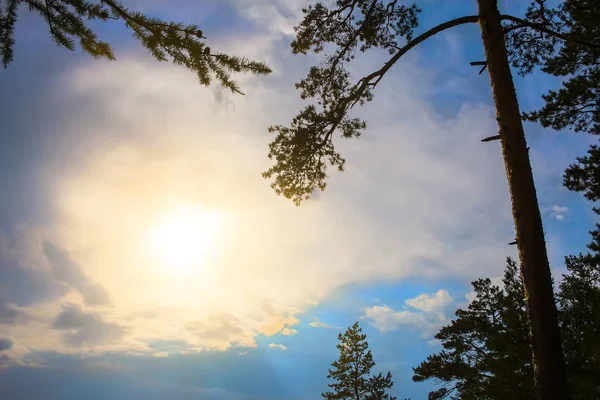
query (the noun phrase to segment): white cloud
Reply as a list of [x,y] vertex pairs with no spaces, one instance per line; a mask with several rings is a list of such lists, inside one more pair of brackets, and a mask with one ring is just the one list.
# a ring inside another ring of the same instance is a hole
[[383,332],[395,331],[399,329],[401,325],[411,325],[425,331],[431,327],[431,324],[426,317],[424,313],[420,312],[415,312],[407,310],[396,311],[385,305],[383,306],[374,306],[369,308],[365,308],[364,318],[372,320],[371,324],[376,328]]
[[546,212],[551,218],[555,218],[557,220],[561,222],[564,222],[566,218],[566,214],[570,213],[570,208],[567,206],[552,205],[551,207],[547,208],[542,208],[542,210]]
[[557,213],[565,213],[569,211],[569,207],[565,206],[563,206],[553,205],[551,210]]
[[[111,304],[93,306],[101,296],[89,286],[71,284],[51,301],[27,306],[25,311],[42,319],[8,327],[6,334],[20,339],[10,351],[41,350],[75,351],[64,344],[63,332],[49,328],[65,302],[76,304],[81,312],[101,315],[102,321],[128,327],[115,343],[82,346],[80,351],[118,349],[155,354],[149,343],[155,340],[184,341],[192,351],[254,345],[257,334],[273,335],[299,322],[294,317],[344,285],[413,277],[470,279],[488,274],[506,255],[506,241],[513,231],[500,148],[479,142],[496,129],[491,107],[467,103],[452,119],[438,115],[430,105],[431,72],[406,58],[376,91],[375,101],[357,112],[370,123],[361,140],[336,141],[347,160],[346,173],[332,172],[326,193],[298,208],[275,194],[259,173],[268,167],[266,127],[274,123],[287,123],[303,103],[292,86],[296,77],[305,74],[310,59],[290,56],[288,45],[267,37],[228,40],[233,51],[269,61],[287,75],[268,78],[240,77],[245,96],[231,96],[224,92],[199,86],[192,73],[147,58],[120,57],[117,63],[87,62],[69,71],[45,102],[62,101],[70,113],[56,115],[58,126],[48,126],[47,166],[43,173],[54,222],[43,232],[66,250],[89,284],[104,288]],[[148,220],[180,200],[223,213],[223,231],[212,239],[213,254],[198,267],[179,274],[164,266],[142,248],[138,240],[148,228]],[[433,322],[422,316],[446,301],[443,293],[413,300],[417,310],[394,311],[384,306],[370,310],[372,318],[386,330],[404,323],[426,328]],[[362,70],[383,61],[379,55],[359,59]],[[30,265],[48,271],[44,259],[34,259]],[[338,328],[314,319],[310,327]],[[29,256],[38,257],[40,252],[34,249]]]
[[280,332],[284,335],[288,336],[297,334],[299,332],[295,329],[293,329],[291,328],[286,327]]
[[454,301],[446,290],[441,289],[436,293],[432,295],[426,294],[422,294],[414,298],[406,300],[405,304],[418,310],[437,315],[440,320],[446,319],[445,318],[444,312]]
[[286,346],[285,346],[281,344],[271,343],[267,346],[269,346],[269,348],[274,348],[279,349],[283,351],[287,351],[288,350]]
[[465,298],[468,304],[469,304],[477,298],[477,295],[475,291],[469,291],[469,292],[465,294]]
[[115,342],[120,340],[124,336],[126,329],[118,324],[105,321],[100,315],[93,313],[87,313],[81,310],[79,306],[71,304],[63,306],[61,311],[56,317],[53,322],[52,327],[57,330],[64,332],[63,337],[64,342],[69,346],[79,348],[86,346]]
[[265,28],[273,34],[281,34],[289,36],[294,34],[294,27],[300,20],[302,13],[302,8],[307,6],[306,0],[277,0],[265,1],[243,0],[233,0],[237,8],[243,12],[248,18],[256,23],[258,27]]
[[242,352],[237,353],[241,356],[244,356],[248,354],[248,352],[246,351]]
[[314,317],[313,316],[313,321],[308,324],[310,327],[328,329],[337,329],[340,328],[323,322],[318,320],[318,318]]
[[363,318],[370,320],[371,325],[383,332],[395,331],[401,329],[403,326],[416,328],[421,331],[424,337],[430,336],[441,326],[449,321],[445,314],[448,309],[456,306],[454,299],[449,295],[447,291],[443,289],[433,294],[423,294],[405,301],[404,309],[397,311],[386,305],[379,305],[365,308]]

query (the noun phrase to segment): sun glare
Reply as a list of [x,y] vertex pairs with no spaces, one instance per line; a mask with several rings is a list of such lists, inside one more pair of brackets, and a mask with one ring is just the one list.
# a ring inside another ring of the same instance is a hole
[[218,213],[206,211],[200,207],[186,206],[168,211],[160,215],[151,230],[150,243],[152,250],[166,268],[177,270],[187,270],[199,267],[206,261],[207,254],[214,243],[213,238],[219,225]]

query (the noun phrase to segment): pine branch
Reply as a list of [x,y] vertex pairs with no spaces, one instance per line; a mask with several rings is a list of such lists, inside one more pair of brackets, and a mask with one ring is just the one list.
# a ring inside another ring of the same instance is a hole
[[2,58],[2,63],[6,69],[8,63],[12,62],[14,55],[13,49],[14,43],[14,29],[17,18],[17,9],[22,0],[7,0],[6,9],[0,16],[0,54]]
[[250,73],[258,75],[267,75],[273,71],[264,63],[234,56],[213,52],[202,40],[206,38],[197,25],[163,21],[129,9],[117,0],[99,0],[99,4],[83,0],[0,0],[1,5],[7,3],[6,11],[0,6],[0,54],[5,67],[13,60],[14,30],[18,4],[23,3],[46,20],[53,40],[59,45],[71,50],[75,50],[75,39],[79,41],[81,49],[96,58],[116,59],[109,44],[99,40],[94,31],[86,24],[86,20],[123,20],[127,28],[131,29],[135,38],[159,61],[171,60],[175,64],[183,66],[195,72],[201,84],[208,85],[215,79],[235,93],[243,94],[238,85],[231,77],[231,73]]
[[600,50],[600,46],[595,44],[574,39],[560,33],[547,28],[542,25],[530,22],[514,16],[505,14],[500,16],[502,20],[509,20],[517,24],[508,28],[522,28],[527,27],[543,33],[545,33],[565,41],[580,45],[591,49]]
[[478,22],[479,16],[473,15],[454,19],[439,25],[412,39],[413,14],[416,9],[403,9],[397,29],[409,41],[402,47],[396,46],[396,42],[384,33],[374,34],[363,40],[361,51],[371,46],[379,46],[396,51],[390,59],[378,70],[362,78],[352,85],[349,81],[350,73],[343,68],[343,61],[350,61],[354,55],[347,55],[350,49],[355,49],[363,27],[367,24],[373,29],[381,29],[386,32],[387,27],[380,22],[370,21],[365,17],[357,28],[346,26],[343,33],[336,36],[340,28],[338,23],[326,24],[330,16],[340,10],[327,13],[322,6],[307,10],[297,38],[292,44],[296,53],[305,53],[313,46],[316,53],[322,49],[324,42],[335,42],[341,50],[331,57],[325,58],[323,66],[312,67],[307,77],[295,86],[302,90],[301,98],[318,97],[317,104],[323,108],[321,112],[313,105],[309,105],[292,120],[291,127],[277,125],[269,128],[269,132],[277,132],[277,136],[270,146],[269,158],[275,159],[276,164],[262,174],[264,178],[276,177],[271,185],[276,192],[292,199],[298,205],[309,197],[314,190],[325,188],[326,162],[343,170],[345,161],[334,149],[332,137],[336,131],[346,138],[358,136],[366,124],[358,118],[349,118],[348,113],[357,103],[362,105],[373,98],[372,91],[396,62],[410,50],[429,38],[447,29],[464,24]]

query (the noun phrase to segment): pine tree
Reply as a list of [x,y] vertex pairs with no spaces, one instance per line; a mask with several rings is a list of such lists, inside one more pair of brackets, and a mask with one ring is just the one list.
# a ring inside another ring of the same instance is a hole
[[390,389],[393,385],[391,372],[388,372],[385,376],[381,373],[371,377],[369,380],[369,385],[370,391],[365,398],[367,400],[395,400],[397,397],[391,396],[387,393],[387,389]]
[[[587,246],[592,252],[566,257],[565,263],[569,273],[563,276],[558,297],[567,366],[575,399],[585,399],[600,398],[600,234],[600,225],[597,224],[595,230],[591,232],[592,242]],[[596,203],[600,200],[600,149],[592,145],[586,157],[581,157],[565,171],[564,184],[570,190],[582,192],[587,199]],[[600,208],[594,207],[595,213],[600,214]]]
[[[304,10],[304,18],[296,28],[297,35],[291,46],[295,54],[320,53],[332,48],[332,52],[324,55],[318,65],[311,67],[306,78],[296,84],[302,99],[315,98],[317,103],[308,105],[293,118],[289,126],[275,125],[268,129],[277,135],[270,144],[269,157],[275,164],[263,173],[277,194],[281,194],[300,205],[316,190],[325,190],[328,166],[343,170],[345,161],[333,144],[334,133],[346,138],[358,137],[366,127],[365,121],[349,116],[350,109],[373,99],[373,91],[402,56],[425,40],[447,29],[464,24],[479,23],[486,59],[472,64],[487,67],[496,108],[499,133],[482,140],[486,142],[500,140],[511,198],[516,237],[532,331],[532,345],[540,394],[543,399],[568,400],[569,393],[551,276],[542,223],[524,131],[509,62],[506,39],[520,32],[533,37],[542,34],[557,40],[569,40],[580,45],[595,46],[553,30],[552,24],[530,22],[527,18],[536,13],[546,14],[543,0],[535,2],[524,19],[500,13],[497,0],[477,0],[479,11],[477,15],[468,15],[445,22],[415,37],[420,10],[415,4],[407,5],[395,0],[338,0],[334,2],[312,4]],[[391,56],[380,68],[354,81],[347,67],[359,52],[380,48]],[[527,60],[537,50],[538,41],[510,41],[511,58]]]
[[[558,4],[556,8],[544,7],[545,0],[535,0],[525,18],[530,22],[550,26],[570,40],[564,41],[548,35],[535,35],[522,30],[516,30],[508,34],[509,45],[518,46],[526,42],[535,46],[535,51],[528,53],[515,53],[511,61],[519,70],[522,75],[528,74],[538,65],[548,74],[563,78],[560,90],[550,91],[542,97],[545,103],[540,109],[522,114],[525,119],[557,130],[568,129],[600,135],[600,104],[597,100],[600,93],[600,9],[596,0],[566,0]],[[594,46],[582,46],[579,42],[584,42]]]
[[[566,188],[572,191],[583,193],[585,198],[595,203],[600,202],[600,148],[596,145],[592,145],[588,151],[588,155],[583,157],[578,157],[576,163],[571,165],[567,168],[563,177],[563,183]],[[600,215],[600,209],[594,206],[593,210]]]
[[215,79],[224,87],[235,93],[242,93],[238,85],[231,77],[232,71],[265,75],[272,72],[266,64],[241,57],[233,56],[216,52],[206,45],[203,31],[196,25],[165,21],[158,18],[149,17],[126,7],[117,0],[2,0],[0,4],[0,56],[5,69],[14,58],[14,35],[18,12],[21,5],[27,6],[29,10],[40,15],[48,25],[52,39],[60,46],[71,50],[75,50],[75,40],[79,42],[81,49],[95,58],[116,59],[110,44],[99,39],[92,29],[85,23],[96,19],[101,21],[116,20],[123,21],[145,48],[159,61],[172,60],[174,64],[183,66],[196,73],[201,84],[208,85]]
[[[457,318],[450,326],[443,327],[435,337],[441,341],[444,348],[441,352],[430,356],[415,369],[413,380],[420,382],[433,379],[443,384],[439,389],[430,393],[429,399],[442,399],[452,395],[461,399],[480,399],[535,398],[533,387],[532,364],[527,344],[529,340],[527,315],[525,311],[524,294],[515,263],[508,259],[503,282],[503,290],[492,286],[490,279],[481,279],[473,283],[477,297],[466,310],[457,310]],[[600,294],[600,224],[592,233],[592,241],[588,246],[590,253],[565,257],[565,264],[568,271],[559,285],[558,299],[561,333],[564,340],[564,351],[572,395],[574,399],[580,400],[600,398]],[[578,158],[576,163],[568,167],[564,176],[564,185],[570,190],[582,192],[589,201],[598,202],[600,198],[600,148],[592,146],[585,157]],[[594,207],[595,213],[600,214],[600,208]]]
[[[560,285],[560,292],[558,296],[560,314],[562,322],[562,333],[564,340],[564,348],[571,385],[575,399],[600,399],[600,257],[597,252],[593,254],[589,253],[566,257],[566,266],[569,273],[565,275]],[[599,243],[596,236],[590,247],[598,247]]]
[[443,350],[437,354],[431,355],[414,370],[413,381],[418,382],[433,380],[441,383],[441,387],[428,395],[430,400],[443,399],[449,397],[466,400],[518,399],[536,399],[533,373],[529,329],[523,289],[516,263],[508,257],[503,280],[504,285],[503,289],[493,285],[489,279],[480,279],[472,283],[476,296],[466,310],[459,309],[456,313],[456,319],[449,325],[442,328],[435,337],[442,342]]
[[349,327],[344,334],[340,333],[338,337],[339,342],[337,346],[340,354],[339,358],[331,364],[333,368],[329,370],[328,378],[333,379],[334,383],[327,385],[334,391],[322,393],[322,397],[328,400],[395,400],[395,397],[391,397],[385,392],[393,386],[391,373],[389,371],[385,376],[381,374],[370,376],[371,370],[375,365],[371,352],[368,348],[368,343],[364,334],[357,321],[353,326]]

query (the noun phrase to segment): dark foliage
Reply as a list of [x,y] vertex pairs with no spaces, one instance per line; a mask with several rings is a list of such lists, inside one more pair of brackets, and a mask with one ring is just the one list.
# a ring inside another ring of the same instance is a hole
[[543,126],[558,130],[565,129],[596,134],[600,134],[600,31],[600,8],[596,0],[566,0],[554,9],[544,8],[544,1],[536,0],[530,7],[525,19],[530,22],[548,27],[562,34],[568,40],[561,40],[549,35],[542,34],[529,29],[514,29],[507,36],[510,47],[517,50],[511,52],[513,65],[523,74],[529,73],[537,66],[541,66],[543,71],[552,75],[565,78],[560,89],[550,91],[542,97],[546,103],[541,109],[522,114],[526,120],[538,122]]
[[[562,325],[565,353],[570,377],[576,399],[585,399],[600,398],[600,225],[597,224],[595,230],[591,232],[592,241],[588,246],[590,253],[566,257],[566,266],[571,274],[566,275],[560,285],[560,291],[558,295]],[[600,200],[600,151],[597,146],[592,146],[585,157],[578,158],[577,163],[572,165],[565,171],[564,180],[565,186],[571,190],[583,193],[586,198],[596,203]],[[595,213],[600,214],[600,208],[594,207]]]
[[[443,399],[449,397],[459,399],[478,399],[535,398],[533,374],[529,341],[529,330],[522,285],[516,264],[509,258],[503,281],[504,289],[493,286],[489,279],[481,279],[473,283],[476,298],[466,310],[458,310],[454,321],[439,331],[435,338],[441,341],[444,349],[439,353],[430,356],[415,369],[413,380],[419,382],[433,379],[442,386],[428,395],[430,400]],[[563,346],[573,398],[579,400],[600,398],[600,311],[600,225],[591,233],[592,241],[588,246],[590,253],[565,257],[565,263],[568,273],[563,276],[557,296]],[[593,145],[586,156],[580,158],[565,171],[564,184],[568,189],[583,193],[586,198],[594,202],[600,201],[600,149]],[[600,209],[594,207],[595,212],[600,214]]]
[[476,296],[466,310],[459,309],[456,313],[456,319],[449,325],[442,328],[435,337],[442,342],[443,350],[437,354],[431,355],[414,370],[413,381],[420,382],[432,379],[440,383],[441,387],[428,395],[430,400],[443,399],[450,396],[457,399],[536,399],[533,376],[532,357],[528,322],[523,288],[516,263],[508,258],[503,281],[504,285],[503,289],[493,285],[489,279],[481,279],[472,283]]
[[[326,171],[329,164],[343,170],[344,160],[334,147],[333,140],[335,132],[344,138],[358,137],[367,124],[363,120],[348,116],[349,110],[355,105],[372,100],[372,90],[402,53],[407,52],[407,43],[411,42],[419,11],[415,5],[407,6],[396,1],[366,0],[338,0],[331,9],[322,3],[304,9],[304,20],[296,27],[297,37],[291,44],[294,54],[322,53],[332,45],[333,51],[322,56],[321,64],[311,67],[307,77],[296,84],[303,99],[315,98],[317,102],[304,108],[292,121],[290,126],[275,125],[268,129],[277,135],[270,145],[269,156],[276,164],[262,174],[266,178],[274,178],[272,185],[277,194],[281,194],[298,204],[309,197],[314,190],[325,188]],[[379,70],[354,82],[346,66],[354,59],[357,52],[365,52],[372,48],[382,48],[394,57]]]
[[348,328],[344,334],[340,333],[338,337],[339,342],[337,346],[340,354],[339,358],[331,364],[333,368],[329,370],[328,378],[334,379],[334,383],[327,385],[334,391],[322,393],[322,397],[329,400],[397,400],[385,392],[393,386],[391,373],[389,372],[385,375],[381,374],[370,376],[371,370],[375,365],[365,336],[357,321],[352,327]]
[[100,0],[96,1],[76,0],[2,0],[0,4],[0,56],[5,67],[13,60],[14,34],[19,5],[26,6],[29,10],[38,14],[47,22],[51,37],[57,44],[70,50],[75,50],[75,41],[79,42],[81,49],[95,58],[115,59],[113,51],[109,44],[99,39],[86,22],[93,20],[107,21],[112,20],[122,20],[147,50],[159,61],[172,60],[175,64],[183,66],[195,72],[201,84],[208,85],[215,79],[223,86],[236,93],[241,93],[239,86],[231,77],[231,73],[241,72],[265,75],[272,71],[264,63],[216,52],[205,44],[203,32],[195,25],[164,21],[129,9],[116,0]]

